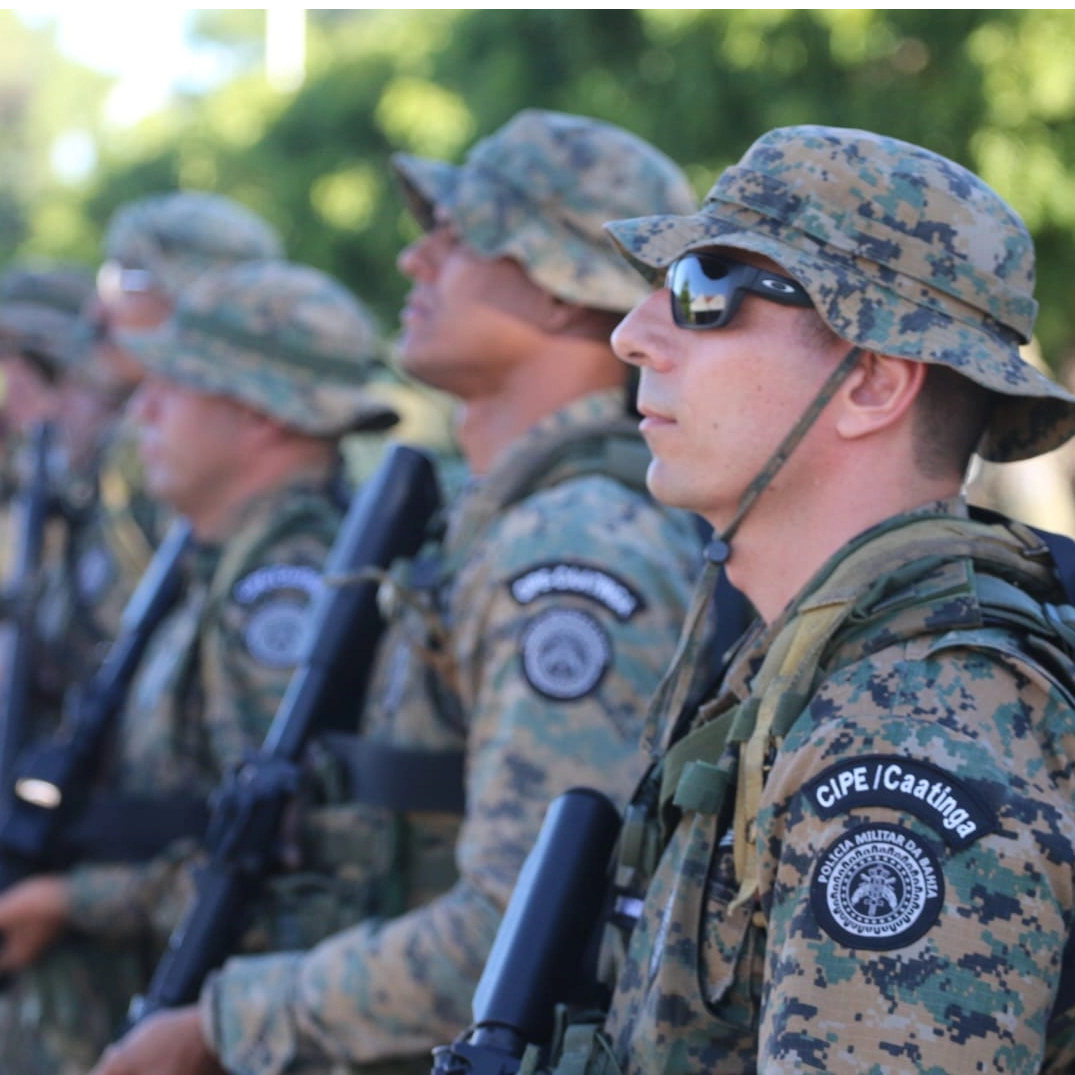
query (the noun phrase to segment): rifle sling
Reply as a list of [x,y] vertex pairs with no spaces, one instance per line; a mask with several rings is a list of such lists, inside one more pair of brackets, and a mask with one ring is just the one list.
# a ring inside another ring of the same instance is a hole
[[154,857],[176,840],[187,837],[202,840],[208,826],[209,812],[205,798],[182,793],[160,796],[106,792],[96,792],[78,818],[64,834],[65,849],[77,862],[144,862]]
[[349,779],[350,798],[356,803],[405,813],[428,812],[463,815],[465,802],[464,783],[464,752],[457,750],[433,750],[402,747],[370,741],[358,736],[339,733],[326,733],[318,739],[336,759]]

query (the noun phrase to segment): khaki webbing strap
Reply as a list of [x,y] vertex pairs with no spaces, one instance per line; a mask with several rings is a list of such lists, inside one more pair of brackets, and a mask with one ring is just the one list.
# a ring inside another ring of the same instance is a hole
[[[663,760],[660,799],[662,808],[669,799],[683,809],[710,812],[703,807],[694,803],[699,794],[688,791],[688,782],[696,785],[700,774],[690,775],[694,766],[701,764],[708,770],[715,770],[715,764],[723,753],[729,735],[730,721],[722,716],[695,729],[672,746]],[[703,793],[703,797],[709,799],[708,793]]]
[[649,704],[642,737],[643,746],[652,752],[659,745],[667,750],[667,740],[675,730],[676,718],[685,703],[691,687],[697,653],[704,637],[705,616],[713,599],[720,566],[707,558],[700,576],[696,582],[691,604],[669,667],[654,691]]
[[101,500],[107,510],[108,532],[114,551],[126,574],[136,578],[140,576],[153,556],[154,550],[152,543],[134,518],[131,509],[132,489],[117,468],[105,468],[99,476],[99,484]]
[[851,606],[849,598],[829,604],[815,607],[797,616],[795,632],[782,632],[774,642],[783,651],[773,653],[774,663],[779,662],[778,670],[766,686],[759,705],[753,733],[740,750],[739,778],[737,783],[734,829],[734,860],[737,876],[741,880],[739,892],[732,903],[731,909],[752,898],[758,887],[757,849],[755,837],[755,826],[766,776],[765,766],[771,743],[771,735],[780,702],[786,695],[801,696],[808,689],[821,657],[837,626],[846,616]]
[[673,800],[676,806],[686,811],[717,815],[722,807],[728,790],[734,777],[734,772],[705,761],[694,759],[687,764],[676,786]]

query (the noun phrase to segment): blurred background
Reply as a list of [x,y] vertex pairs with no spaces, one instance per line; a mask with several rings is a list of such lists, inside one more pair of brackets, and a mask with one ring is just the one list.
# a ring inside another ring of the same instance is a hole
[[146,6],[114,9],[72,4],[54,16],[45,8],[0,10],[0,265],[36,256],[96,262],[102,230],[115,207],[142,194],[183,187],[221,191],[246,203],[281,229],[291,258],[318,266],[344,281],[377,312],[386,331],[393,331],[405,283],[394,267],[395,254],[414,234],[385,163],[395,149],[457,160],[468,145],[526,105],[586,113],[619,123],[653,142],[686,167],[700,196],[761,131],[806,121],[867,128],[923,144],[972,168],[1016,206],[1035,237],[1039,256],[1040,360],[1066,380],[1075,360],[1075,161],[1075,11],[1051,10],[283,10],[199,10]]

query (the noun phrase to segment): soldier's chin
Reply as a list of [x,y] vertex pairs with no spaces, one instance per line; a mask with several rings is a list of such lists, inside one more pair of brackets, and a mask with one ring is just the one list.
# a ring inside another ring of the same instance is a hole
[[648,465],[646,477],[647,488],[653,497],[668,507],[686,508],[691,498],[684,479],[670,466],[655,455]]

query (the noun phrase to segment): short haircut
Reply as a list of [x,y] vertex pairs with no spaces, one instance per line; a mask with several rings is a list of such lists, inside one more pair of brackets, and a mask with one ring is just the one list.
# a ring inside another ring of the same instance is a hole
[[[913,417],[913,459],[920,473],[929,478],[963,476],[989,422],[995,394],[951,368],[931,363],[927,365],[925,379],[914,404]],[[802,311],[806,340],[820,347],[828,346],[838,337],[814,309]]]
[[993,404],[993,393],[949,367],[930,364],[915,404],[913,413],[914,461],[920,472],[928,478],[943,478],[956,474],[963,476],[988,424]]

